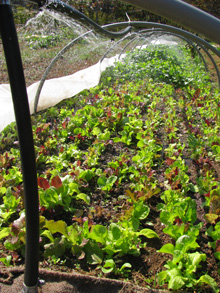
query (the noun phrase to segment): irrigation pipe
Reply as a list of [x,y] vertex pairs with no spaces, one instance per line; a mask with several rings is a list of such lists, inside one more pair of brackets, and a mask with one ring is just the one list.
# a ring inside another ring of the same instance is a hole
[[207,13],[202,10],[182,1],[178,0],[120,0],[120,1],[129,3],[135,6],[141,7],[143,9],[170,20],[176,23],[197,33],[202,35],[208,39],[216,43],[220,44],[220,19],[217,18],[208,13]]
[[19,143],[22,169],[23,179],[26,232],[25,261],[25,268],[23,292],[37,292],[38,280],[38,256],[39,234],[38,192],[34,145],[33,138],[27,94],[19,46],[14,21],[12,11],[8,1],[6,0],[0,0],[0,32],[4,49],[10,83],[16,121]]
[[[186,28],[190,29],[196,33],[201,34],[207,38],[216,43],[220,44],[220,20],[217,18],[207,13],[202,10],[184,2],[179,0],[120,0],[121,2],[125,2],[141,8],[158,15],[171,20],[177,24],[179,24]],[[63,12],[67,9],[64,7],[60,7],[60,1],[35,0],[34,0],[32,0],[40,6],[40,7],[46,4],[50,4],[48,5],[55,10],[60,8]],[[82,14],[77,14],[76,16],[80,21],[84,22],[87,18]],[[92,25],[98,26],[95,22],[89,23]],[[75,14],[76,10],[70,13]],[[133,23],[129,21],[129,23]]]

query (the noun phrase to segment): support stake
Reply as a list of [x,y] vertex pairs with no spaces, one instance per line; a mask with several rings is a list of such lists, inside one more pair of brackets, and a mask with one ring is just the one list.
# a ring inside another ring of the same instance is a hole
[[0,0],[0,31],[5,55],[9,78],[13,102],[16,121],[21,157],[24,191],[24,204],[25,208],[26,230],[25,263],[24,285],[26,289],[24,292],[37,292],[38,278],[38,258],[39,236],[39,214],[38,191],[36,167],[34,145],[29,107],[25,81],[21,58],[17,35],[13,17],[13,13],[8,0]]

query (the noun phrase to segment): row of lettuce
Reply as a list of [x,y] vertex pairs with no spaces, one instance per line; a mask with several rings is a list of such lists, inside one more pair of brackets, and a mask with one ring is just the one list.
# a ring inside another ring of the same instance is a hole
[[[160,221],[164,227],[163,232],[170,236],[170,243],[163,245],[158,252],[171,256],[154,280],[161,286],[168,284],[168,289],[195,288],[207,284],[218,293],[217,281],[207,274],[198,270],[206,260],[206,254],[200,250],[201,230],[207,227],[205,233],[209,237],[216,263],[220,266],[220,184],[219,180],[220,144],[220,93],[208,81],[208,76],[198,59],[191,59],[192,51],[183,47],[159,47],[140,50],[128,55],[123,62],[104,72],[101,85],[32,117],[38,175],[40,226],[40,256],[55,263],[64,263],[69,256],[78,262],[85,261],[103,273],[129,277],[132,269],[131,263],[122,261],[124,255],[140,256],[147,247],[147,239],[160,237],[149,224],[148,218],[150,211],[148,201],[154,197],[158,198],[157,209],[160,213]],[[0,259],[6,265],[14,264],[24,255],[25,243],[25,217],[23,203],[23,187],[18,144],[15,128],[13,123],[1,133],[0,178],[0,239],[4,246],[10,253]],[[198,205],[200,201],[205,212],[202,219],[197,216]],[[108,210],[109,202],[113,202],[116,212],[111,214]],[[104,217],[104,224],[99,220]]]

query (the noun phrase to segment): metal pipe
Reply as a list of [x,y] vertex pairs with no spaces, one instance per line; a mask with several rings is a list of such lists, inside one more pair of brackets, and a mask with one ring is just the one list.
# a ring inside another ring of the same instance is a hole
[[[180,0],[120,0],[120,1],[128,3],[146,10],[155,14],[159,15],[195,32],[202,35],[208,39],[216,43],[220,44],[220,33],[219,35],[220,27],[220,19],[202,10]],[[48,0],[31,0],[39,5],[39,7],[49,3]],[[83,17],[79,17],[79,19],[84,20],[85,18],[82,13]],[[53,2],[56,3],[56,1]]]
[[153,13],[159,15],[195,32],[202,35],[208,39],[216,43],[220,44],[220,19],[217,18],[208,13],[207,13],[202,10],[184,2],[179,0],[121,0],[122,2],[126,2],[130,4],[134,5]]
[[132,39],[124,46],[119,54],[118,58],[120,61],[121,56],[128,47],[132,42],[137,41],[135,45],[133,45],[133,48],[136,47],[136,46],[139,41],[140,37],[140,35],[137,36]]
[[10,84],[14,107],[20,150],[23,177],[25,214],[26,222],[26,236],[25,259],[25,269],[24,282],[25,292],[37,292],[38,278],[38,257],[39,235],[39,216],[38,193],[37,178],[34,146],[30,114],[25,81],[22,64],[19,46],[12,11],[8,1],[4,0],[0,2],[0,32],[4,49]]
[[109,53],[118,46],[124,41],[130,38],[135,38],[133,37],[137,36],[137,33],[133,33],[131,34],[130,34],[126,36],[119,40],[110,47],[101,58],[100,61],[100,63],[102,63],[104,59],[108,56]]

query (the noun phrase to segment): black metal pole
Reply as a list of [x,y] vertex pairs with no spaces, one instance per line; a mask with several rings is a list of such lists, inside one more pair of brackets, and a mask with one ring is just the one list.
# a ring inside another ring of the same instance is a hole
[[24,191],[24,199],[26,222],[26,237],[25,260],[25,270],[23,292],[37,292],[38,278],[38,257],[39,235],[39,216],[38,193],[37,178],[34,146],[30,115],[29,107],[23,70],[20,52],[17,35],[11,8],[8,0],[0,0],[0,31],[7,65],[10,84],[14,107],[20,150],[23,177]]

